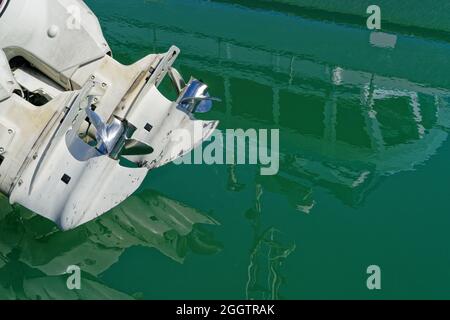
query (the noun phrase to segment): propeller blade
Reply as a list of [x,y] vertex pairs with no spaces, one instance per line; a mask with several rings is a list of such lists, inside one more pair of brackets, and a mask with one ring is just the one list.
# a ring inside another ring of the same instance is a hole
[[[221,99],[213,97],[210,97],[208,93],[207,92],[205,96],[189,97],[183,98],[180,102],[184,104],[188,103],[195,106],[192,108],[192,112],[197,113],[206,113],[210,111],[212,109],[213,105],[213,101],[221,102]],[[196,107],[195,103],[197,103]]]
[[208,86],[202,82],[196,79],[192,78],[187,85],[183,95],[179,99],[178,101],[180,108],[192,113],[206,113],[211,110],[213,105],[213,101],[221,101],[220,99],[216,98],[210,96],[208,92]]
[[90,109],[90,104],[86,109],[86,113],[90,121],[96,130],[97,147],[99,151],[103,154],[110,154],[123,133],[124,129],[122,122],[118,119],[114,118],[110,124],[106,124],[100,116],[96,112]]

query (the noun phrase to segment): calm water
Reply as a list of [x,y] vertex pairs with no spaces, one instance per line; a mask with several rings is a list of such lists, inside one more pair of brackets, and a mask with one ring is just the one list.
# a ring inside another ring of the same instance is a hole
[[[0,199],[0,298],[134,298],[143,299],[232,298],[297,299],[320,298],[450,298],[450,144],[448,138],[450,126],[450,43],[440,34],[420,32],[412,34],[403,28],[387,30],[382,34],[371,34],[365,27],[365,19],[333,20],[316,13],[287,12],[285,6],[258,6],[259,1],[241,1],[242,7],[229,1],[159,0],[149,1],[89,0],[88,4],[99,17],[116,59],[128,65],[153,51],[164,52],[174,43],[183,50],[177,66],[185,77],[194,75],[208,83],[213,94],[223,99],[207,117],[221,120],[220,128],[280,128],[281,168],[277,176],[261,177],[257,166],[166,166],[151,173],[137,194],[100,219],[71,232],[60,233],[51,224],[19,207],[11,208],[4,199]],[[65,286],[67,276],[61,274],[72,264],[79,264],[83,269],[82,291],[69,292]],[[366,268],[374,263],[382,269],[382,290],[374,293],[366,288]]]

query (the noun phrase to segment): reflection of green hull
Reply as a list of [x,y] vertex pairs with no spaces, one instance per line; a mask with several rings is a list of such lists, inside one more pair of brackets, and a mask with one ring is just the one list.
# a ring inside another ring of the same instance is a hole
[[414,0],[403,1],[397,0],[379,0],[375,2],[368,0],[342,0],[338,1],[334,0],[278,0],[274,1],[260,0],[262,2],[274,2],[302,8],[308,8],[336,13],[366,17],[366,11],[367,7],[373,4],[380,6],[382,13],[382,17],[384,21],[404,26],[409,26],[449,32],[450,30],[450,2],[446,0],[436,0],[432,1]]
[[[323,73],[320,67],[339,66],[347,70],[354,70],[395,79],[408,79],[408,86],[412,83],[438,88],[450,88],[450,79],[446,68],[441,67],[446,64],[450,55],[450,47],[424,38],[415,38],[398,34],[394,50],[379,48],[374,49],[370,41],[370,33],[365,26],[365,21],[358,26],[336,25],[292,15],[287,19],[285,15],[273,15],[270,11],[250,10],[222,3],[199,3],[189,1],[171,0],[146,4],[147,10],[142,10],[138,3],[123,3],[116,6],[123,6],[123,11],[132,12],[132,25],[123,23],[109,11],[106,0],[88,1],[94,11],[110,17],[103,25],[114,24],[114,33],[107,38],[114,46],[131,31],[140,41],[151,42],[149,30],[154,30],[153,39],[162,49],[176,43],[183,49],[183,57],[195,55],[202,58],[203,69],[207,68],[203,63],[211,61],[214,66],[222,59],[259,68],[269,68],[268,73],[277,70],[283,74],[290,75],[301,72]],[[230,19],[246,21],[245,25],[229,23]],[[209,17],[209,22],[198,24],[205,16]],[[265,31],[260,33],[254,33],[255,29]],[[262,78],[256,72],[254,78]],[[167,16],[173,17],[168,22]],[[158,15],[151,14],[159,11]],[[205,27],[208,31],[205,35]]]
[[[223,0],[204,2],[173,0],[147,3],[146,10],[134,3],[116,3],[133,14],[132,24],[122,22],[126,18],[111,14],[105,0],[92,1],[93,9],[109,17],[104,24],[107,28],[112,25],[115,32],[108,35],[119,53],[123,38],[131,31],[139,39],[148,39],[151,33],[154,47],[160,49],[176,43],[183,49],[182,70],[185,74],[200,74],[208,69],[207,80],[216,88],[224,87],[225,120],[221,122],[228,128],[258,128],[270,125],[281,129],[281,152],[285,155],[295,153],[295,158],[289,166],[282,156],[281,174],[303,186],[299,192],[309,194],[309,185],[321,185],[333,190],[350,203],[358,203],[379,176],[411,169],[430,158],[447,138],[446,128],[450,127],[447,111],[450,82],[446,66],[450,51],[450,45],[423,37],[413,37],[402,34],[378,34],[378,37],[395,38],[395,45],[391,48],[380,47],[366,28],[364,20],[357,24],[334,24],[318,19],[311,19],[300,10],[295,12],[271,2],[266,6],[285,14],[275,14],[270,10],[257,10],[263,1]],[[377,112],[378,119],[369,116],[371,107]],[[308,208],[312,205],[308,196],[306,202],[300,205]],[[233,19],[246,22],[244,24],[229,24]],[[414,114],[415,103],[419,109],[420,117]],[[128,41],[122,51],[128,52],[130,45]],[[420,125],[426,132],[419,138]],[[132,43],[131,48],[139,48],[138,43]],[[230,5],[236,2],[243,6]]]

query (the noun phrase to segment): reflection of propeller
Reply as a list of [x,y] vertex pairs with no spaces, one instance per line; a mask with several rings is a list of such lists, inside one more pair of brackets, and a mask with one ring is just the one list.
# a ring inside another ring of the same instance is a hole
[[103,154],[108,155],[113,159],[117,159],[121,156],[126,155],[145,155],[153,152],[153,148],[150,146],[140,141],[131,138],[136,129],[136,128],[127,122],[124,122],[114,117],[107,125],[98,114],[90,108],[91,104],[90,102],[86,109],[86,113],[91,123],[96,130],[97,149]]
[[188,111],[192,113],[206,113],[211,110],[213,101],[221,101],[220,99],[216,98],[210,96],[208,92],[208,86],[202,82],[196,79],[192,78],[187,85],[184,93],[179,100],[179,104],[180,108]]

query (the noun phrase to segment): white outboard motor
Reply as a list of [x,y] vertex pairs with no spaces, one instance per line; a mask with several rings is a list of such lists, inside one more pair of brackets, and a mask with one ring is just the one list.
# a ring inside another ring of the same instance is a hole
[[[115,207],[137,190],[150,170],[166,164],[187,153],[207,139],[218,125],[218,121],[201,121],[194,118],[193,113],[210,111],[214,99],[209,96],[207,85],[193,78],[186,84],[180,74],[172,66],[180,51],[173,46],[164,54],[151,54],[129,66],[122,65],[111,57],[111,51],[103,35],[97,18],[81,0],[0,0],[0,192],[8,196],[12,204],[17,203],[53,221],[63,230],[72,229],[93,219]],[[167,74],[180,95],[176,101],[170,101],[159,92],[158,86]],[[119,162],[122,157],[136,163],[134,167],[124,167]],[[179,133],[191,133],[192,139],[180,139]]]

